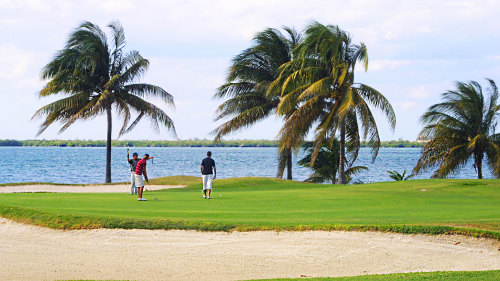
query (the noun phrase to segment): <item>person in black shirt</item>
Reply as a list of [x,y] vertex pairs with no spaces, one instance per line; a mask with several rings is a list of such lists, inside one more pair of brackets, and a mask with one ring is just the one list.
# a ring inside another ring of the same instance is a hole
[[138,153],[134,152],[133,154],[133,158],[131,160],[129,157],[129,151],[127,148],[127,162],[129,163],[131,171],[131,188],[130,195],[137,194],[137,188],[135,185],[135,174],[136,166],[140,159],[138,159]]
[[[202,160],[200,167],[202,175],[203,187],[203,198],[205,198],[210,199],[212,188],[212,180],[216,178],[216,169],[215,162],[211,157],[212,154],[210,150],[207,153],[207,157]],[[208,191],[208,197],[207,194],[207,189]]]

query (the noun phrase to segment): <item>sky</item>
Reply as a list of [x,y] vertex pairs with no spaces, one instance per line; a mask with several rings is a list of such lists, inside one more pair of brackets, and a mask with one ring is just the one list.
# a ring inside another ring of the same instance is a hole
[[[60,124],[54,124],[38,137],[37,133],[41,120],[30,120],[37,109],[59,98],[57,96],[38,99],[37,94],[47,82],[40,79],[40,71],[64,45],[70,33],[83,21],[91,21],[110,33],[106,26],[117,19],[124,26],[127,43],[126,50],[138,50],[150,63],[149,70],[140,81],[160,86],[173,95],[176,106],[173,110],[158,100],[151,100],[173,119],[179,139],[212,139],[211,133],[221,122],[214,122],[216,108],[223,101],[212,98],[216,90],[223,82],[232,58],[250,45],[256,33],[270,27],[292,26],[303,31],[313,20],[337,26],[350,33],[355,43],[365,42],[369,56],[368,72],[358,71],[355,81],[370,85],[385,95],[396,111],[397,123],[395,131],[389,128],[385,119],[377,114],[379,133],[382,140],[406,139],[415,141],[422,126],[418,119],[430,105],[439,102],[442,92],[453,90],[455,81],[477,81],[486,87],[485,77],[500,82],[500,1],[434,1],[376,1],[370,0],[348,1],[285,0],[223,1],[180,0],[176,1],[91,0],[87,1],[0,0],[0,139],[65,139],[100,140],[106,137],[106,120],[104,115],[88,121],[78,121],[65,131],[59,134]],[[275,139],[282,122],[280,118],[273,116],[251,127],[230,135],[225,139]],[[120,138],[126,140],[171,140],[175,137],[167,129],[153,130],[147,120],[142,120],[134,130]],[[113,138],[116,139],[121,122],[120,118],[113,118]]]

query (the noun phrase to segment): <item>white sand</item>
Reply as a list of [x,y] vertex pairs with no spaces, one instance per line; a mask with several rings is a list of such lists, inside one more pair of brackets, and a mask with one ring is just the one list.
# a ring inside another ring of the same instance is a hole
[[142,280],[237,280],[257,278],[315,276],[340,276],[385,273],[446,270],[485,270],[500,269],[500,254],[497,240],[452,236],[405,235],[386,233],[339,232],[286,232],[212,233],[191,231],[125,230],[108,229],[63,231],[21,224],[0,218],[0,275],[3,280],[109,279]]
[[[28,185],[6,186],[0,186],[0,193],[32,192],[46,192],[69,193],[125,193],[130,192],[130,185],[120,184],[115,185]],[[156,190],[172,188],[181,188],[186,186],[184,185],[146,185],[146,190]]]

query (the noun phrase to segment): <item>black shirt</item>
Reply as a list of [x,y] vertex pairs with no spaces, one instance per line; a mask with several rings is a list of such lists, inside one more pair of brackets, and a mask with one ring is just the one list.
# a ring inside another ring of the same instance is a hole
[[139,158],[135,160],[132,158],[133,159],[129,159],[128,161],[130,165],[131,171],[131,172],[135,172],[137,164],[138,163],[140,159]]
[[206,158],[202,160],[201,164],[203,167],[202,171],[202,175],[206,175],[213,174],[213,170],[212,167],[215,167],[215,162],[212,158],[208,157],[206,157]]

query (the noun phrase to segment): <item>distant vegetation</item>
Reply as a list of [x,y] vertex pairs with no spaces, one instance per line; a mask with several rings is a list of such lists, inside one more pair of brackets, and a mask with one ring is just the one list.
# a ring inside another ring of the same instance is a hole
[[[126,147],[127,145],[133,147],[277,147],[278,145],[277,141],[271,140],[224,140],[216,143],[211,140],[191,139],[193,140],[179,140],[175,141],[159,140],[116,140],[112,141],[112,146],[117,147]],[[5,139],[7,140],[0,140],[0,146],[43,146],[66,147],[106,147],[106,140],[11,140]],[[381,142],[381,147],[422,147],[426,144],[412,141],[400,140],[394,140],[390,141]],[[362,142],[361,146],[366,148],[366,143]]]

